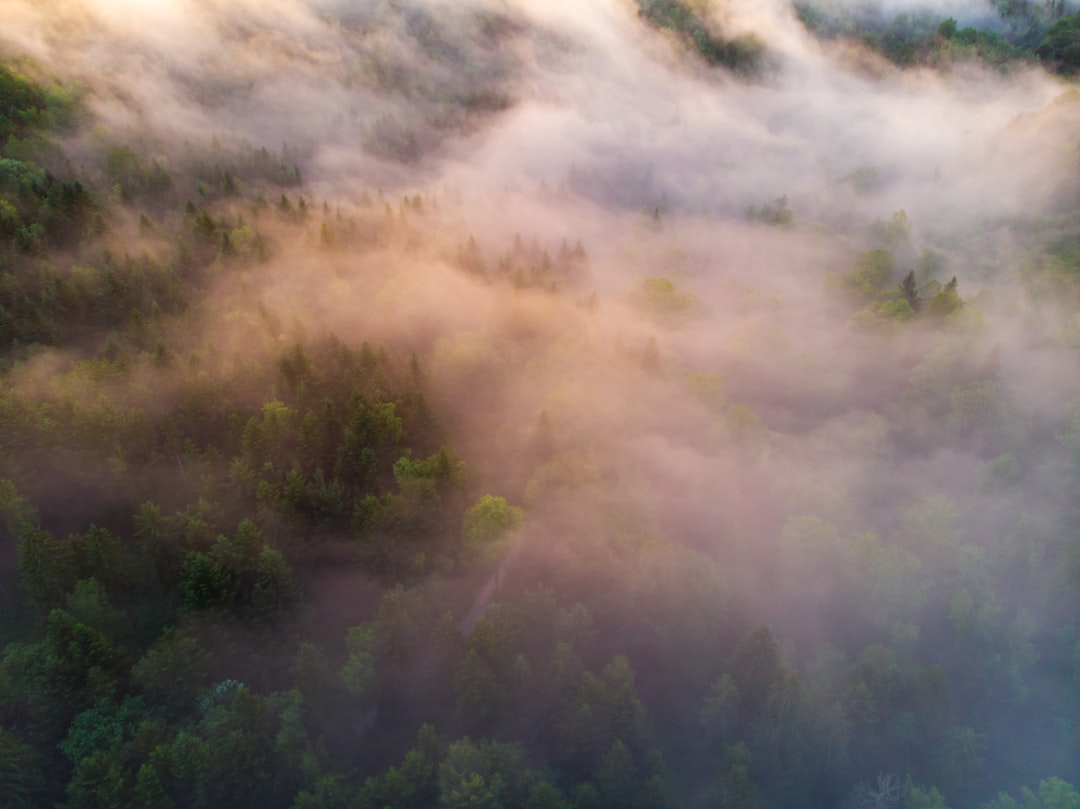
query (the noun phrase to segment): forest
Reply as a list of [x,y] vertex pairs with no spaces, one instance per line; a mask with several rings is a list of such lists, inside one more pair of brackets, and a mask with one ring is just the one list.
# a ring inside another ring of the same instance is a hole
[[1080,91],[1080,6],[1070,0],[101,0],[2,0],[0,34],[0,809],[251,807],[309,809],[1080,809]]

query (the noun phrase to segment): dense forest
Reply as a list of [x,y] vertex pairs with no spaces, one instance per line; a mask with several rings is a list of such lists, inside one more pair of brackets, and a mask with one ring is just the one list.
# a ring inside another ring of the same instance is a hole
[[783,809],[1080,809],[1080,92],[1080,8],[1061,0],[751,2],[747,0],[302,0],[138,3],[131,0],[5,0],[0,29],[0,807],[281,807],[285,809]]
[[1072,27],[1077,18],[1062,2],[1041,3],[1001,0],[961,26],[957,19],[926,8],[889,15],[882,7],[873,5],[852,6],[806,3],[797,5],[798,15],[805,25],[818,36],[856,40],[880,53],[896,65],[909,66],[920,64],[943,68],[978,60],[1007,73],[1018,62],[1038,62],[1051,71],[1069,75],[1076,70],[1078,54],[1070,51]]

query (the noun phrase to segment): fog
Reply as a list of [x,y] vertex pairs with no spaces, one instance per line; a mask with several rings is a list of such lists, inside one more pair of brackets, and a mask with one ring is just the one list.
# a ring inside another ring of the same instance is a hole
[[[200,363],[241,410],[276,397],[251,369],[333,334],[352,347],[366,342],[423,363],[430,400],[455,454],[467,463],[470,499],[491,493],[525,509],[522,527],[507,554],[452,575],[432,564],[428,583],[470,632],[487,604],[542,583],[613,626],[600,648],[629,649],[646,702],[668,711],[667,676],[689,658],[684,682],[702,690],[722,672],[695,653],[767,622],[811,690],[842,675],[825,662],[830,648],[852,661],[866,644],[883,643],[923,665],[967,672],[943,622],[953,593],[993,579],[984,636],[1011,650],[1075,636],[1074,593],[1060,579],[1073,512],[1078,320],[1074,267],[1053,264],[1076,225],[1080,94],[1032,60],[1002,72],[978,62],[901,69],[853,38],[815,39],[784,0],[703,3],[710,26],[764,43],[761,70],[744,77],[704,63],[678,35],[649,26],[628,0],[274,0],[169,0],[0,0],[0,55],[82,90],[84,120],[60,140],[72,167],[110,188],[104,157],[120,145],[172,172],[177,204],[193,198],[221,221],[252,226],[270,248],[266,260],[206,273],[206,299],[160,322],[159,335],[181,362]],[[1051,761],[1057,732],[1038,715],[1003,743],[1010,716],[987,711],[977,729],[994,739],[985,777],[955,776],[954,806],[972,806],[1019,785],[990,773],[1004,750],[1015,750],[1007,779],[1076,775]],[[100,392],[71,370],[106,341],[104,329],[79,345],[38,349],[7,373],[5,385],[30,401],[94,400]],[[279,187],[247,180],[239,199],[198,197],[197,162],[231,165],[263,146],[303,180],[283,193],[307,197],[308,220],[274,219]],[[111,201],[110,251],[168,261],[185,221],[177,211]],[[344,626],[369,618],[385,581],[340,568],[307,579],[308,615]],[[99,394],[164,419],[190,396],[190,378],[138,367]],[[991,26],[995,9],[980,0],[836,2],[814,5],[882,18],[908,12]],[[182,509],[212,458],[182,462],[178,468],[106,479]],[[1018,653],[1011,671],[1040,712],[1070,688],[1073,666],[1045,666]],[[105,520],[100,491],[71,506],[52,482],[33,484],[45,524]],[[854,275],[872,249],[891,251],[888,280],[867,296]],[[857,777],[935,773],[933,766],[866,755]],[[924,310],[908,320],[883,313],[910,271]],[[345,531],[321,536],[321,554],[351,558]],[[963,306],[927,315],[952,277]],[[303,551],[289,545],[291,528],[263,528],[303,568]],[[157,236],[138,231],[141,206],[157,221]],[[269,211],[247,204],[265,191]]]

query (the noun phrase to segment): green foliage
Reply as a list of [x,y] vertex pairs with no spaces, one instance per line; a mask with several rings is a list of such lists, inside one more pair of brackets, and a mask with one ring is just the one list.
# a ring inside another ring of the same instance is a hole
[[637,757],[646,753],[650,740],[648,722],[635,685],[635,675],[627,657],[619,656],[608,663],[599,676],[586,672],[581,675],[575,691],[559,721],[557,749],[571,771],[595,772],[604,755],[616,740],[622,741]]
[[510,505],[502,496],[485,495],[465,512],[462,527],[462,537],[465,548],[470,554],[483,555],[497,553],[498,548],[510,540],[522,523],[523,513],[521,508]]
[[910,321],[916,317],[916,311],[911,305],[909,301],[904,298],[885,300],[878,308],[877,312],[882,318],[903,321]]
[[955,18],[935,16],[928,13],[899,13],[889,19],[870,6],[847,6],[825,2],[799,2],[796,7],[800,20],[814,35],[827,39],[844,37],[856,40],[881,54],[900,67],[927,65],[946,68],[955,63],[976,59],[1005,73],[1018,63],[1031,62],[1033,48],[1054,17],[1053,3],[1017,2],[998,2],[999,23],[993,30],[959,26]]
[[41,770],[37,754],[33,747],[23,741],[13,732],[0,727],[0,806],[9,807],[13,809],[31,809],[39,805],[47,790],[44,774]]
[[29,530],[38,524],[38,517],[36,511],[30,502],[20,494],[13,481],[6,479],[0,479],[0,524],[6,532],[4,536],[5,544],[17,538],[23,530]]
[[958,283],[954,276],[939,293],[935,295],[929,302],[927,309],[928,314],[934,319],[943,320],[958,311],[964,304],[957,291]]
[[388,455],[403,436],[403,422],[395,413],[396,404],[392,403],[370,404],[361,397],[355,397],[350,408],[351,414],[345,430],[344,439],[338,450],[336,471],[340,478],[355,485],[371,484],[378,473],[389,471]]
[[18,552],[21,582],[29,598],[43,606],[60,603],[77,580],[70,543],[58,541],[51,533],[42,530],[33,525],[23,525],[19,533]]
[[362,626],[350,629],[346,639],[348,657],[340,673],[340,678],[346,691],[361,702],[369,702],[374,691],[377,681],[377,649],[373,629]]
[[1051,19],[1050,4],[1019,2],[999,3],[1000,30],[980,30],[970,26],[960,28],[955,18],[943,18],[927,13],[900,13],[890,18],[883,17],[880,11],[868,6],[849,8],[836,3],[801,2],[795,5],[799,18],[809,31],[822,38],[847,37],[873,49],[899,67],[926,65],[947,67],[956,62],[978,60],[1006,72],[1017,62],[1031,61],[1033,54],[1031,48]]
[[103,703],[83,712],[76,716],[68,731],[67,737],[59,746],[60,750],[68,759],[77,764],[97,753],[115,753],[144,712],[144,707],[138,699],[129,698],[120,705]]
[[[891,286],[897,276],[897,258],[892,249],[879,248],[859,253],[852,271],[840,277],[840,282],[856,301],[866,306],[855,317],[855,323],[871,327],[884,321],[910,322],[924,317],[939,325],[955,322],[955,315],[964,305],[957,291],[958,283],[954,276],[944,288],[932,277],[943,268],[943,259],[937,254],[925,249],[920,256],[917,268],[909,271],[896,286]],[[886,244],[910,251],[910,224],[904,211],[900,209],[888,223],[879,221],[876,226],[879,238]]]
[[1040,60],[1057,72],[1069,76],[1074,75],[1080,68],[1080,13],[1061,18],[1055,22],[1035,51]]
[[711,684],[700,712],[700,721],[707,733],[722,740],[730,737],[735,729],[738,717],[740,701],[739,688],[733,676],[726,673]]
[[402,123],[392,115],[387,114],[380,117],[372,124],[364,141],[365,148],[373,155],[407,164],[418,162],[422,154],[422,148],[415,130]]
[[678,324],[701,312],[701,304],[691,293],[679,289],[669,278],[657,277],[645,279],[638,293],[638,301],[645,312],[661,323],[670,324]]
[[439,799],[441,774],[439,763],[442,751],[439,740],[432,725],[424,725],[419,729],[414,746],[407,752],[399,765],[392,767],[381,777],[368,779],[360,793],[359,805],[363,807],[395,806],[404,809],[423,809],[437,805]]
[[774,637],[768,627],[762,626],[752,631],[740,639],[733,652],[729,667],[734,686],[740,697],[742,710],[753,711],[761,706],[769,689],[780,673],[779,653]]
[[881,239],[890,249],[902,246],[908,243],[910,238],[910,222],[904,209],[897,210],[888,222],[880,220],[875,223],[874,228]]
[[75,102],[70,93],[58,85],[45,86],[16,71],[6,64],[0,64],[0,142],[7,142],[11,136],[24,136],[30,129],[53,129],[70,125],[75,111]]
[[753,75],[761,69],[765,51],[764,44],[754,37],[725,38],[710,21],[708,5],[684,0],[636,0],[641,18],[658,28],[672,32],[687,46],[691,48],[710,65],[721,66],[739,74]]
[[439,806],[448,809],[470,809],[477,807],[496,809],[501,806],[520,804],[525,796],[528,780],[523,751],[519,746],[490,741],[477,744],[466,738],[451,744],[444,760],[438,769]]
[[949,809],[944,797],[937,789],[932,787],[926,790],[912,784],[910,778],[905,786],[905,793],[902,805],[907,809]]
[[151,698],[164,704],[171,710],[180,713],[194,705],[195,695],[206,679],[208,655],[200,646],[197,639],[169,626],[132,668],[132,680]]
[[913,316],[921,310],[922,306],[922,302],[917,287],[914,271],[911,271],[902,281],[900,287],[900,292],[907,307]]
[[859,195],[868,195],[880,190],[882,183],[878,169],[872,166],[860,166],[849,174],[842,178],[842,182],[849,183]]
[[752,776],[750,768],[751,755],[746,745],[742,742],[725,749],[722,767],[718,775],[715,790],[717,806],[723,809],[760,809],[764,804],[760,788]]
[[856,257],[855,266],[851,272],[843,279],[846,286],[863,298],[873,298],[883,290],[894,275],[896,267],[896,262],[892,251],[885,249],[874,249],[860,254]]
[[196,610],[214,607],[230,602],[236,596],[231,586],[230,577],[222,565],[202,552],[192,551],[184,559],[181,571],[181,591],[185,605],[190,609]]
[[766,203],[760,207],[752,206],[747,210],[746,216],[748,220],[781,227],[790,227],[793,223],[793,213],[788,206],[788,200],[786,196],[782,196],[771,203]]
[[1040,782],[1035,792],[1025,786],[1020,793],[1019,800],[1003,793],[994,800],[984,804],[983,809],[1077,809],[1080,805],[1080,795],[1072,785],[1058,778],[1050,778]]

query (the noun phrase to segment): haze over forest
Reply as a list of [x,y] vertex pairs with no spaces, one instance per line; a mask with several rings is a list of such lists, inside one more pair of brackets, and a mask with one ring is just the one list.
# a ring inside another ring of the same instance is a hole
[[0,807],[281,807],[285,809],[788,809],[1080,809],[1080,9],[1073,0],[162,0],[0,0]]

